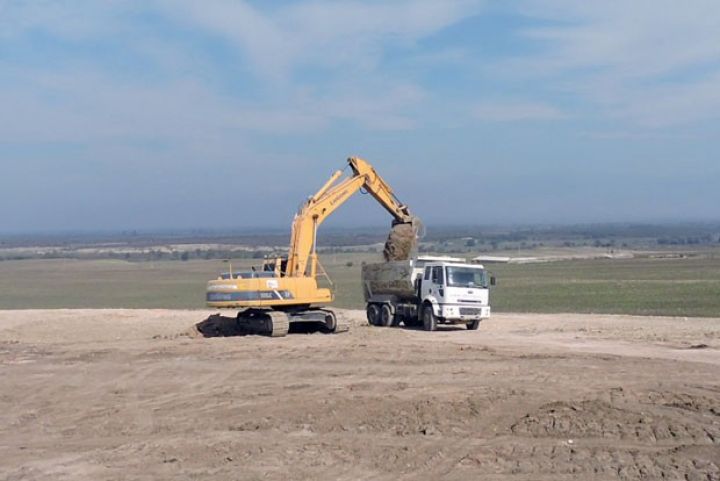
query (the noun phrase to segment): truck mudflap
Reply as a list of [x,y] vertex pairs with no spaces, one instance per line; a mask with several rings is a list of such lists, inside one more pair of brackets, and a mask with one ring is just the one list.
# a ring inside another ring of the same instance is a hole
[[446,319],[449,322],[465,322],[480,319],[490,318],[491,312],[491,308],[488,306],[477,306],[455,305],[443,305],[439,307],[439,316]]

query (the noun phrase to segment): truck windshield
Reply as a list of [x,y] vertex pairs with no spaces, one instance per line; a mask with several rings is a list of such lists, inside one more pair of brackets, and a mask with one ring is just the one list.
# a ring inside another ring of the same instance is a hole
[[477,268],[461,267],[447,267],[447,287],[465,287],[486,288],[487,286],[486,274],[485,270]]

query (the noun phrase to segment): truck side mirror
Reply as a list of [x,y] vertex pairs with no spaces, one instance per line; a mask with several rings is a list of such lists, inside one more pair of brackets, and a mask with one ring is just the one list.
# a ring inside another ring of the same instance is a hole
[[496,284],[496,278],[495,276],[491,276],[490,279],[490,284],[491,286],[495,286]]

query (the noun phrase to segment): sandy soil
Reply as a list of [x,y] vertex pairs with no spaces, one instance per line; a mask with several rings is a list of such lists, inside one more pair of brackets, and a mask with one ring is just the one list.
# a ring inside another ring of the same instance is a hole
[[359,311],[340,311],[340,315],[354,324],[349,334],[297,333],[274,339],[257,335],[207,338],[196,335],[193,326],[211,313],[199,311],[121,310],[0,311],[0,479],[107,480],[171,479],[176,480],[440,480],[595,480],[618,479],[720,480],[720,320],[578,315],[498,315],[475,331],[450,329],[431,333],[414,330],[368,327]]

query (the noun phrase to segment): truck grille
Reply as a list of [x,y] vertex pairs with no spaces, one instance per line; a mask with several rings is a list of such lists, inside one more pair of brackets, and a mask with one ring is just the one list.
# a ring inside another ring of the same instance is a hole
[[460,315],[480,315],[482,310],[478,308],[474,308],[462,307],[459,309]]

